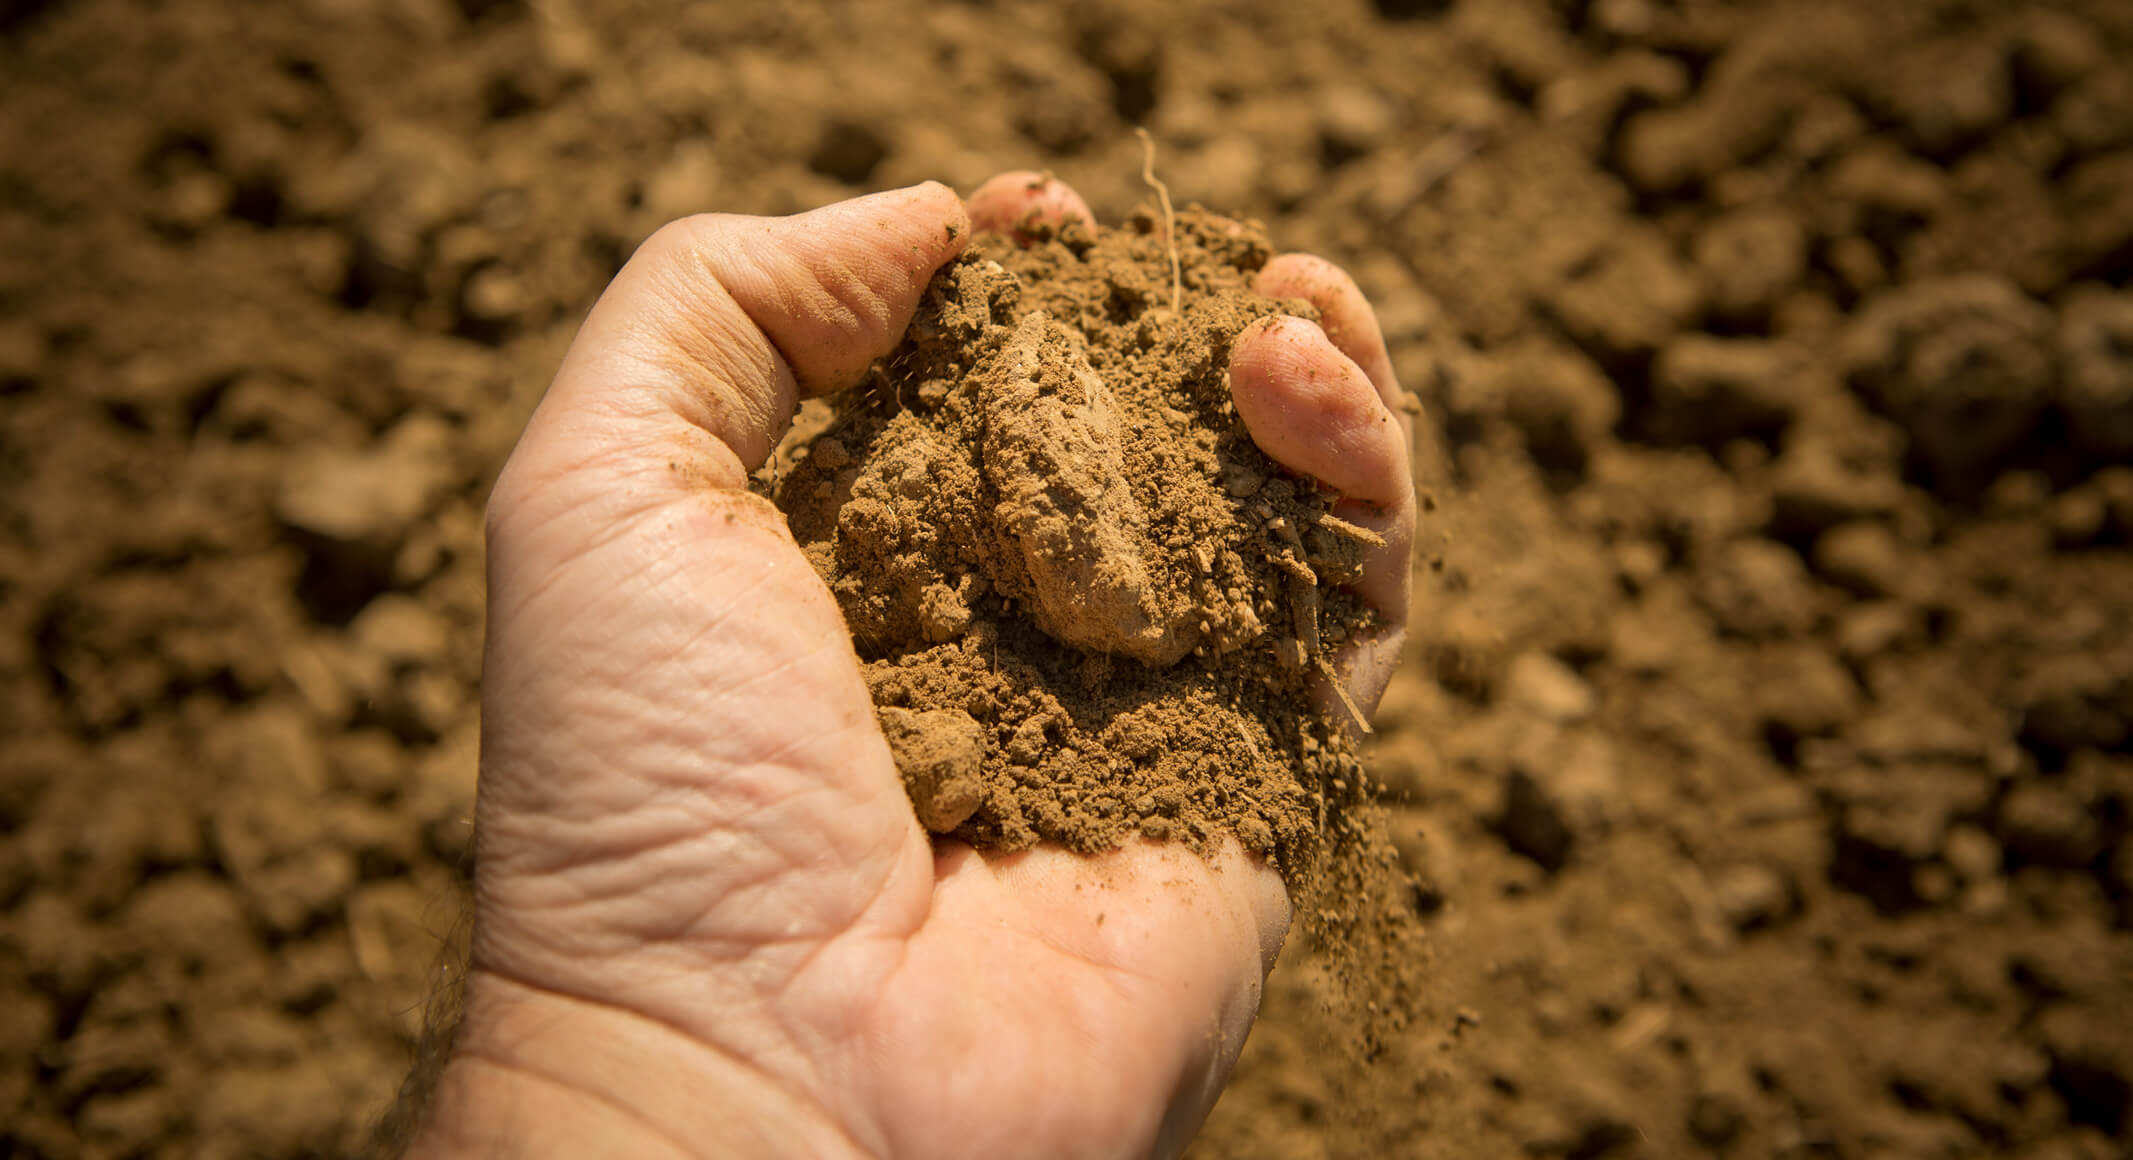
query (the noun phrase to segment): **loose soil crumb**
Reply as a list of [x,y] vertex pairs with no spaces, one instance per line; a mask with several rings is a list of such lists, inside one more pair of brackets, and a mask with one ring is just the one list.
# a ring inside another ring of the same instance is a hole
[[1341,642],[1373,623],[1369,611],[1343,590],[1375,537],[1328,514],[1332,498],[1259,452],[1228,399],[1227,364],[1235,335],[1257,318],[1312,309],[1255,295],[1247,286],[1271,252],[1258,226],[1192,210],[1175,220],[1184,296],[1172,311],[1169,248],[1160,221],[1145,211],[1117,231],[1071,224],[1023,248],[989,236],[936,276],[903,343],[796,454],[775,495],[849,621],[883,725],[921,819],[931,831],[991,849],[1020,849],[1048,839],[1085,853],[1111,848],[1136,834],[1204,849],[1230,833],[1298,885],[1318,860],[1328,815],[1361,801],[1363,778],[1344,724],[1313,710],[1309,689]]

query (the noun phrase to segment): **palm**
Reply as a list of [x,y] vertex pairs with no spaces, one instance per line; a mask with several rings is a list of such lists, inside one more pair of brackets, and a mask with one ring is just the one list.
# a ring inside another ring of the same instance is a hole
[[[676,1152],[733,1148],[733,1109],[680,1082],[676,1098],[613,1076],[618,1067],[717,1078],[787,1125],[767,1141],[886,1155],[1101,1155],[1178,1150],[1206,1112],[1248,1028],[1289,913],[1279,878],[1233,849],[1215,862],[1145,843],[1090,860],[1047,848],[999,858],[932,844],[911,816],[836,606],[771,508],[739,485],[768,450],[793,396],[846,381],[900,332],[919,287],[955,247],[921,212],[881,207],[891,197],[940,213],[940,191],[908,192],[822,210],[811,247],[748,237],[748,221],[647,244],[592,315],[492,497],[490,615],[477,854],[477,917],[463,1054],[537,1071],[553,1087],[592,1087],[601,1105]],[[1398,533],[1408,516],[1402,492],[1374,505],[1381,524]],[[872,255],[839,248],[838,225],[873,232]],[[1404,616],[1405,541],[1397,537],[1398,608]],[[666,314],[609,307],[617,299],[667,305]],[[1382,474],[1406,487],[1404,448]],[[713,300],[672,309],[684,290]],[[1240,344],[1239,409],[1248,408]]]
[[[737,569],[730,541],[708,553],[698,522],[726,516],[688,491],[638,512],[636,526],[569,560],[522,603],[499,602],[493,636],[572,665],[523,669],[486,692],[492,712],[484,794],[549,796],[566,769],[593,771],[570,786],[571,801],[599,801],[595,819],[522,810],[482,817],[486,897],[500,904],[479,929],[476,965],[527,987],[616,1004],[732,1054],[761,1058],[766,1040],[806,1052],[778,1080],[850,1118],[843,1132],[890,1155],[1116,1155],[1158,1135],[1168,1106],[1204,1111],[1218,1082],[1219,1042],[1241,1040],[1256,1008],[1258,978],[1281,932],[1262,928],[1248,895],[1213,890],[1217,873],[1252,876],[1261,913],[1281,913],[1279,880],[1237,858],[1225,870],[1150,844],[1092,861],[1049,849],[989,862],[956,845],[936,856],[912,819],[828,593],[767,524],[763,557]],[[517,750],[518,717],[538,712],[573,727],[542,732],[543,752]],[[1232,1000],[1211,1013],[1177,988],[1189,979],[1227,980]],[[719,820],[736,816],[793,844],[744,839]],[[1168,1128],[1179,1144],[1198,1122],[1195,1115]]]

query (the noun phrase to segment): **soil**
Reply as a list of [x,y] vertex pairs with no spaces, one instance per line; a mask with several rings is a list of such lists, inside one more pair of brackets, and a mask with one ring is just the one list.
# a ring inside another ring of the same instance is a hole
[[1361,804],[1364,784],[1346,720],[1327,720],[1312,709],[1311,686],[1332,672],[1331,651],[1375,621],[1339,584],[1358,575],[1362,551],[1384,541],[1331,515],[1332,498],[1262,455],[1229,400],[1226,369],[1237,333],[1283,306],[1248,289],[1272,252],[1261,229],[1198,211],[1171,219],[1142,211],[1126,229],[1039,230],[1029,245],[987,234],[933,279],[904,341],[868,381],[840,396],[828,425],[794,450],[776,499],[842,608],[919,819],[933,832],[1004,851],[1052,840],[1082,853],[1114,848],[1135,834],[1209,850],[1226,835],[1272,861],[1298,891],[1319,862],[1328,815]]
[[969,190],[1001,168],[1051,168],[1115,223],[1144,201],[1136,123],[1154,132],[1172,195],[1261,220],[1272,243],[1341,261],[1369,293],[1441,462],[1410,651],[1366,746],[1425,934],[1369,969],[1413,980],[1411,1017],[1361,1041],[1310,938],[1293,940],[1237,1074],[1198,1144],[1203,1156],[2124,1156],[2133,1141],[2133,489],[2133,11],[2107,0],[1836,5],[1793,0],[1379,0],[1312,4],[818,4],[421,0],[233,6],[14,0],[0,14],[0,984],[0,1151],[19,1156],[334,1155],[358,1147],[405,1071],[434,963],[458,926],[476,734],[483,493],[585,308],[632,247],[667,218],[701,209],[774,214],[929,177]]

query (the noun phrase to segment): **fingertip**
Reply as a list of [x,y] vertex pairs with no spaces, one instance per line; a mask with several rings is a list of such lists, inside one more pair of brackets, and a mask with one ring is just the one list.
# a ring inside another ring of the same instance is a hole
[[1093,225],[1094,216],[1083,198],[1068,185],[1046,173],[1016,169],[994,176],[972,193],[967,203],[970,220],[977,229],[1007,234],[1024,245],[1030,240],[1025,230],[1032,224],[1059,226],[1073,219]]
[[914,221],[932,224],[932,235],[938,238],[938,250],[928,246],[928,251],[939,258],[928,267],[934,270],[965,248],[974,225],[968,208],[952,188],[941,182],[930,180],[910,186],[873,195],[895,204],[900,213],[909,215]]
[[1274,316],[1248,325],[1232,346],[1230,381],[1233,402],[1258,447],[1288,469],[1316,479],[1345,496],[1384,508],[1398,507],[1408,488],[1405,433],[1364,372],[1314,322],[1290,316]]
[[951,200],[960,208],[960,199],[951,187],[938,180],[928,179],[900,189],[885,191],[890,194],[902,194],[917,199],[940,204],[944,209]]
[[1342,267],[1316,255],[1305,253],[1286,253],[1271,259],[1255,278],[1254,288],[1259,294],[1274,298],[1299,298],[1310,302],[1320,312],[1320,325],[1335,347],[1357,364],[1365,373],[1389,409],[1399,414],[1401,392],[1376,313],[1358,284]]
[[865,265],[864,257],[877,254],[901,267],[906,280],[921,289],[932,274],[966,248],[972,228],[970,213],[952,188],[935,180],[864,196],[777,221],[796,249],[822,236],[843,237],[846,248]]

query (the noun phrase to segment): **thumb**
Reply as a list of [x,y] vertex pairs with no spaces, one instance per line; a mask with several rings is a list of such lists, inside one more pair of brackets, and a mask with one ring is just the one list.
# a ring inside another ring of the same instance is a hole
[[[483,749],[478,813],[479,885],[490,918],[476,927],[476,955],[523,974],[567,944],[574,958],[696,935],[743,943],[842,928],[916,837],[838,610],[773,509],[745,486],[789,423],[797,398],[844,387],[899,340],[932,273],[961,249],[970,231],[954,192],[929,183],[778,220],[707,214],[665,226],[640,248],[595,305],[495,485],[488,508],[489,630],[483,677]],[[804,870],[813,912],[763,904],[751,894]],[[581,905],[589,895],[619,901],[606,909]]]
[[671,223],[646,240],[594,307],[527,432],[522,453],[658,445],[685,426],[711,438],[718,485],[738,488],[781,438],[798,400],[849,386],[900,338],[931,275],[965,246],[970,226],[960,199],[944,185],[930,183],[831,205],[786,219],[704,214]]

